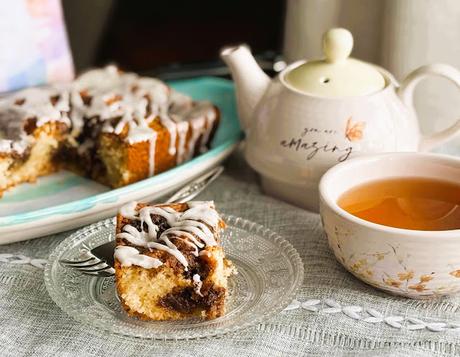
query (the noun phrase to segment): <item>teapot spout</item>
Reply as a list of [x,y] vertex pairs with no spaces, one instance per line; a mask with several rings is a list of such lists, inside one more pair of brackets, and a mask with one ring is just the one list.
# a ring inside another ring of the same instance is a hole
[[238,112],[243,128],[246,131],[250,126],[254,110],[267,88],[270,82],[270,78],[261,69],[252,55],[247,45],[241,45],[237,46],[224,48],[221,52],[221,59],[227,64],[229,68],[235,83]]

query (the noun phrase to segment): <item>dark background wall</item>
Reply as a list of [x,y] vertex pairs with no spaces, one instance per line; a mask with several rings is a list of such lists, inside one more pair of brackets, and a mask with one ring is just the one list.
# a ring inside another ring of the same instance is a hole
[[77,70],[96,65],[102,65],[108,62],[116,62],[124,69],[136,71],[150,70],[156,67],[176,62],[185,63],[207,61],[217,59],[219,49],[226,44],[244,42],[248,43],[256,54],[270,51],[279,52],[281,47],[285,0],[239,0],[223,1],[207,0],[193,1],[179,0],[175,1],[139,0],[135,1],[119,0],[63,0],[64,10],[69,36]]

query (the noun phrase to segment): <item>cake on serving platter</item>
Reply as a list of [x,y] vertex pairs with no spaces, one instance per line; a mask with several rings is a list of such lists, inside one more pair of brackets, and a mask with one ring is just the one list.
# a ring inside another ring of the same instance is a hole
[[226,225],[215,209],[213,202],[197,202],[150,205],[132,202],[120,208],[117,218],[115,258],[115,272],[117,292],[123,307],[128,314],[146,320],[175,320],[196,317],[212,319],[222,316],[225,312],[225,299],[227,295],[227,280],[230,275],[236,272],[231,262],[225,257],[221,242],[221,233]]
[[68,169],[114,188],[132,183],[169,169],[207,150],[219,123],[219,109],[208,101],[194,101],[189,97],[172,89],[160,80],[122,72],[112,65],[102,69],[90,70],[69,84],[26,89],[0,98],[0,196],[5,190],[22,182],[34,182],[37,177],[51,173],[61,168]]

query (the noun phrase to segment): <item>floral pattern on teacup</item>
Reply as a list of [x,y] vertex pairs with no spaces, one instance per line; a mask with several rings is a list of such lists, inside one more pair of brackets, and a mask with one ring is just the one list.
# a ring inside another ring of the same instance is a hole
[[[436,279],[439,273],[422,271],[409,266],[407,261],[410,257],[410,254],[405,254],[401,247],[387,244],[387,249],[367,253],[350,251],[350,245],[352,240],[356,238],[353,232],[347,227],[334,225],[333,227],[324,225],[329,244],[341,264],[355,276],[367,283],[378,288],[396,293],[401,293],[406,296],[416,297],[440,295],[441,296],[455,292],[459,289],[455,287],[447,286],[437,286]],[[455,277],[460,278],[460,269],[449,272],[450,275]]]

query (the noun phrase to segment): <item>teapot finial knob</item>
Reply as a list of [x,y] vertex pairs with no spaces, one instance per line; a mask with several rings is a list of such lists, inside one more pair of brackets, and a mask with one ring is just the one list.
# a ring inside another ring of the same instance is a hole
[[323,51],[326,57],[326,61],[330,63],[336,63],[345,61],[351,53],[353,46],[353,38],[351,32],[343,28],[334,28],[329,30],[324,34],[323,39]]

